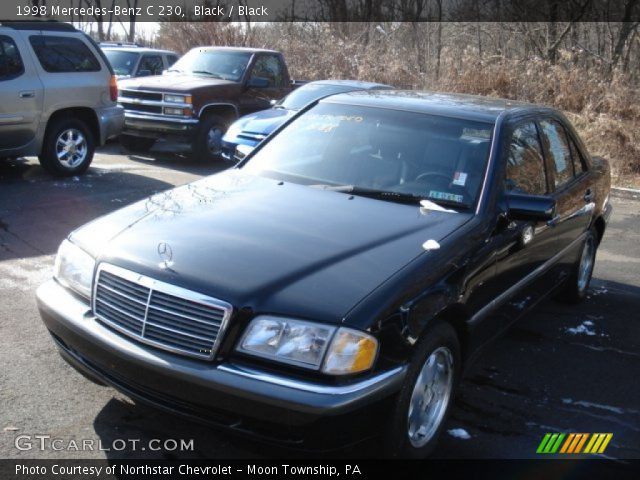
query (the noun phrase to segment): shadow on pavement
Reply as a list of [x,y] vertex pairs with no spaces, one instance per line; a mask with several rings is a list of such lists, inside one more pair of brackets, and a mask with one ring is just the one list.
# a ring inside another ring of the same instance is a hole
[[126,171],[92,168],[84,175],[65,178],[50,177],[34,160],[18,159],[0,162],[0,261],[17,258],[23,258],[54,253],[62,240],[75,228],[93,219],[157,192],[173,187],[171,183]]

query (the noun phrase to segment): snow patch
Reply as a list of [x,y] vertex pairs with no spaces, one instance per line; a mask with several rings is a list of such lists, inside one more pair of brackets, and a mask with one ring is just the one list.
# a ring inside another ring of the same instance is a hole
[[465,440],[471,439],[471,435],[464,429],[460,428],[456,428],[448,430],[448,434],[452,436],[453,437]]
[[579,400],[575,401],[570,398],[563,398],[562,401],[564,404],[568,404],[585,407],[586,408],[595,408],[612,412],[613,413],[622,414],[625,412],[622,408],[606,405],[585,401]]
[[566,332],[573,335],[578,335],[578,334],[590,336],[596,336],[596,332],[590,328],[594,325],[592,321],[586,320],[581,324],[575,327],[566,328]]

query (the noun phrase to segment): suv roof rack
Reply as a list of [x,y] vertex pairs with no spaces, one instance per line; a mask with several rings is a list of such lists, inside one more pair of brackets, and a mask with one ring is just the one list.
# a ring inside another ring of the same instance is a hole
[[2,26],[16,30],[33,30],[50,31],[73,32],[79,31],[71,24],[52,20],[45,20],[43,21],[4,21],[0,22],[0,26]]

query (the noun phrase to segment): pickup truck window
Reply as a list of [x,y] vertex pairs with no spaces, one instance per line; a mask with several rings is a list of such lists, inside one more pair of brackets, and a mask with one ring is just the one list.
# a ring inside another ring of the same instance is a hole
[[84,72],[95,72],[101,70],[100,64],[96,58],[86,45],[80,39],[69,37],[37,35],[29,37],[30,42],[43,69],[48,72],[53,73]]
[[0,81],[14,78],[22,74],[24,70],[23,63],[15,43],[9,36],[0,36]]
[[284,82],[282,64],[278,56],[272,55],[261,55],[256,61],[251,74],[252,79],[257,77],[265,79],[269,81],[269,87],[282,87]]
[[157,55],[143,55],[142,59],[138,68],[138,73],[145,70],[151,72],[151,75],[161,75],[164,68],[161,56]]
[[530,194],[541,195],[547,193],[547,188],[544,164],[544,159],[537,129],[534,123],[530,122],[516,127],[511,137],[507,162],[506,189]]
[[417,202],[421,199],[428,199],[440,204],[463,208],[472,206],[477,199],[485,170],[493,128],[493,124],[389,109],[320,103],[302,115],[269,141],[242,167],[246,172],[316,187],[350,192],[356,195],[360,192],[377,192],[381,198],[391,201]]
[[573,164],[570,149],[564,129],[560,123],[554,120],[544,120],[539,123],[542,129],[543,141],[545,142],[546,150],[553,162],[555,170],[555,187],[559,188],[570,181],[574,176]]
[[196,49],[190,51],[178,60],[168,71],[173,72],[207,76],[236,82],[241,79],[248,65],[251,55],[249,52],[234,52],[219,50]]

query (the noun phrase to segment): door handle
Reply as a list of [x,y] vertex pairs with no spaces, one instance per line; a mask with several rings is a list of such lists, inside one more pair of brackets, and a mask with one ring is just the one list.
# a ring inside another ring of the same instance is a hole
[[34,98],[35,96],[35,91],[22,91],[20,92],[19,93],[19,97],[22,98]]
[[583,198],[584,198],[585,203],[589,203],[592,202],[593,198],[593,193],[591,189],[587,189]]

